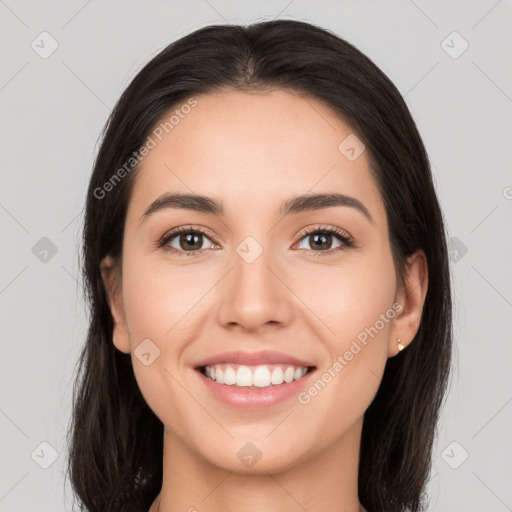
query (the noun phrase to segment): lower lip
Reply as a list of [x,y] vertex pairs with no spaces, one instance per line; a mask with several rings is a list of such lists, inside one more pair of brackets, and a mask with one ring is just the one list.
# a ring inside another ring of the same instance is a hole
[[267,407],[280,403],[299,393],[302,389],[308,385],[312,375],[315,373],[316,369],[309,372],[300,379],[278,385],[272,385],[264,388],[248,387],[239,387],[235,385],[231,385],[221,384],[203,375],[200,370],[196,370],[201,380],[217,399],[231,406],[242,409],[251,410],[261,409]]

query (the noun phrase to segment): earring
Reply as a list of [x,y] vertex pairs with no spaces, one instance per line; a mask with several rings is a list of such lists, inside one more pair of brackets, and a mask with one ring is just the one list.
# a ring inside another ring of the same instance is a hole
[[401,339],[399,338],[397,338],[398,348],[399,351],[401,351],[405,348],[403,344],[401,343]]

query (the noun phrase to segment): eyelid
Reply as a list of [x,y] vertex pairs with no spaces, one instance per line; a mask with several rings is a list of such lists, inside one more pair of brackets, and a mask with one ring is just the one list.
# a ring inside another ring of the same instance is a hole
[[[173,228],[164,233],[156,243],[156,247],[160,248],[164,246],[172,239],[181,233],[187,233],[191,232],[198,233],[206,237],[211,239],[216,244],[220,245],[218,239],[209,229],[202,226],[194,225],[186,225]],[[194,251],[185,251],[190,253]]]
[[353,241],[353,237],[349,233],[343,229],[338,227],[326,225],[316,225],[310,226],[305,228],[299,232],[297,236],[300,239],[310,234],[318,232],[331,232],[343,237],[350,241]]
[[336,238],[340,241],[341,245],[336,248],[332,248],[324,251],[316,250],[306,250],[307,253],[316,257],[330,256],[331,255],[337,254],[341,251],[345,251],[352,248],[357,248],[360,246],[353,237],[345,230],[336,226],[320,225],[310,226],[303,229],[298,236],[298,241],[295,245],[299,243],[304,239],[313,234],[320,233],[325,233]]

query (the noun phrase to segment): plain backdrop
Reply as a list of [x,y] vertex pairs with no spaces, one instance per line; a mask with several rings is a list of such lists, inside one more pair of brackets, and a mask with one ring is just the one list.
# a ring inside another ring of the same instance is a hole
[[0,512],[57,512],[71,509],[71,490],[65,484],[65,436],[70,418],[71,392],[78,352],[85,340],[86,312],[78,277],[78,255],[83,203],[101,129],[117,99],[138,70],[167,44],[208,24],[246,23],[273,18],[288,18],[313,22],[342,36],[366,54],[389,76],[405,98],[427,148],[449,232],[454,301],[455,365],[448,397],[440,422],[429,489],[432,512],[499,512],[512,510],[511,364],[512,360],[512,236],[512,70],[510,63],[512,44],[512,4],[510,0],[428,2],[423,0],[377,1],[276,0],[238,2],[234,0],[146,1],[41,1],[0,0],[0,35],[1,177],[0,200],[1,242],[0,287],[1,326],[0,399]]

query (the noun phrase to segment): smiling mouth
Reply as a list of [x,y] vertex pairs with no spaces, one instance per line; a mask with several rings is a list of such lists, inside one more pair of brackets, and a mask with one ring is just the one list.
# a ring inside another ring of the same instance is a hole
[[299,380],[316,369],[316,366],[297,366],[289,364],[273,364],[252,366],[226,363],[224,364],[215,364],[196,368],[203,376],[219,384],[222,384],[236,388],[241,387],[257,389],[280,386],[286,384]]

